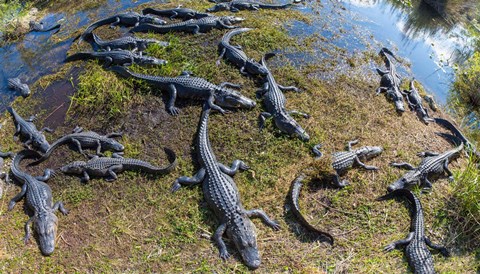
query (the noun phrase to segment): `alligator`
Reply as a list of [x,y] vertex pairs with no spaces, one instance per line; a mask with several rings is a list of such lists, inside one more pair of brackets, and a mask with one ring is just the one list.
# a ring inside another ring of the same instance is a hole
[[100,177],[104,177],[106,181],[112,181],[117,180],[117,173],[127,170],[137,170],[153,174],[167,174],[173,170],[177,166],[177,161],[175,153],[169,149],[165,148],[164,149],[167,154],[170,161],[169,165],[165,167],[157,167],[147,162],[135,159],[121,157],[119,154],[115,153],[110,157],[100,157],[96,155],[92,157],[89,161],[75,161],[60,168],[61,171],[66,174],[81,175],[81,182],[85,183],[89,181],[91,176]]
[[118,25],[128,27],[136,27],[140,24],[152,24],[161,25],[166,24],[166,21],[147,15],[145,16],[135,12],[128,12],[126,13],[118,14],[98,21],[90,25],[80,37],[79,42],[83,40],[87,34],[91,33],[97,28],[104,25],[111,24],[109,28],[114,28]]
[[292,6],[292,4],[268,4],[255,1],[234,0],[229,2],[218,3],[214,6],[206,10],[209,12],[215,12],[228,10],[232,12],[238,12],[241,10],[248,10],[271,9],[284,9],[288,7]]
[[479,159],[480,161],[480,152],[478,152],[475,145],[469,141],[465,135],[454,125],[449,121],[445,119],[439,118],[433,118],[436,123],[446,129],[452,132],[454,136],[455,136],[461,140],[465,147],[466,151],[467,152],[472,154],[476,156],[478,162]]
[[240,72],[244,75],[252,74],[253,75],[268,75],[268,70],[263,66],[254,60],[247,57],[245,53],[239,45],[233,47],[230,43],[230,39],[235,35],[252,30],[253,29],[247,28],[239,28],[231,31],[224,35],[221,41],[218,46],[220,53],[219,58],[216,63],[218,65],[220,64],[220,60],[224,57],[231,62],[240,68]]
[[69,56],[64,60],[67,62],[79,60],[92,59],[96,59],[100,60],[104,62],[103,66],[106,68],[114,64],[115,65],[129,66],[133,64],[144,65],[163,65],[167,64],[167,60],[158,59],[154,57],[139,55],[127,50],[111,50],[113,51],[93,52],[80,52]]
[[180,18],[188,20],[189,19],[200,19],[206,17],[211,16],[210,14],[206,13],[199,12],[195,10],[191,9],[178,7],[179,8],[167,9],[162,10],[151,8],[146,8],[142,10],[142,14],[144,15],[151,14],[159,16],[168,17],[171,19]]
[[422,103],[422,99],[414,85],[414,83],[415,79],[412,79],[410,83],[410,89],[409,91],[405,90],[403,90],[403,92],[406,96],[407,102],[411,110],[416,112],[419,118],[426,124],[430,122],[434,122],[435,121],[431,118],[429,116],[427,109],[424,108]]
[[305,177],[305,174],[301,174],[292,182],[289,193],[289,198],[292,205],[291,209],[293,213],[300,222],[300,224],[307,228],[310,231],[324,238],[332,245],[334,244],[334,239],[332,235],[328,233],[318,229],[311,225],[303,216],[300,209],[299,202],[299,197],[301,189],[303,185],[303,181]]
[[29,22],[30,32],[48,32],[52,30],[57,29],[56,33],[57,32],[58,32],[61,25],[59,24],[57,24],[51,27],[47,28],[46,29],[43,22],[37,23],[35,21],[31,21]]
[[46,160],[56,148],[64,144],[69,143],[74,144],[80,153],[86,155],[83,149],[87,148],[91,148],[96,150],[96,155],[100,155],[103,156],[102,151],[109,150],[113,151],[118,153],[124,151],[124,146],[115,140],[114,137],[120,137],[123,135],[119,133],[113,133],[105,135],[101,135],[95,132],[91,131],[83,131],[83,128],[79,127],[76,127],[71,134],[66,135],[58,139],[58,140],[51,144],[50,148],[44,153],[44,155],[35,161],[29,164],[30,166],[38,164]]
[[226,259],[230,256],[222,239],[222,235],[226,232],[236,247],[245,263],[249,268],[254,269],[258,268],[262,262],[258,251],[254,226],[250,219],[253,217],[259,217],[269,226],[275,230],[280,228],[279,224],[273,221],[261,210],[257,209],[249,210],[245,210],[241,203],[239,193],[236,185],[231,176],[235,175],[239,170],[246,170],[249,168],[242,160],[235,160],[230,168],[218,162],[212,150],[208,135],[208,124],[209,114],[211,109],[209,105],[205,102],[199,123],[196,143],[198,160],[201,167],[197,174],[192,177],[180,177],[176,179],[172,187],[172,191],[174,192],[181,188],[181,185],[189,185],[202,184],[204,196],[207,203],[220,221],[220,225],[214,234],[213,239],[218,246],[221,258]]
[[438,109],[437,105],[432,95],[425,95],[424,98],[424,100],[428,103],[431,110],[435,111],[439,110]]
[[167,103],[167,111],[172,115],[179,115],[179,109],[175,107],[175,101],[177,97],[184,98],[189,98],[199,100],[207,100],[210,107],[222,113],[227,112],[220,107],[241,108],[251,109],[256,105],[255,102],[234,90],[225,87],[233,87],[238,88],[241,86],[226,82],[219,85],[213,84],[202,78],[196,77],[192,77],[188,72],[184,72],[178,77],[167,77],[146,75],[132,72],[123,67],[116,66],[109,69],[118,73],[124,77],[134,77],[145,81],[150,84],[163,90],[167,90],[169,94],[170,98]]
[[404,246],[408,262],[411,268],[418,274],[435,273],[433,258],[427,246],[438,251],[446,257],[450,256],[449,252],[445,247],[438,245],[432,243],[429,238],[425,236],[424,218],[421,204],[419,199],[408,189],[397,189],[381,197],[377,198],[377,201],[385,200],[400,196],[405,197],[411,204],[412,217],[411,221],[410,232],[407,238],[393,242],[385,247],[384,250],[388,252],[396,248]]
[[454,180],[452,172],[448,169],[448,165],[451,158],[463,150],[464,144],[455,136],[449,134],[439,133],[435,133],[438,135],[458,145],[458,146],[441,154],[439,153],[429,151],[418,153],[418,156],[423,158],[418,167],[413,167],[411,164],[404,162],[399,163],[393,162],[390,165],[394,167],[403,168],[409,170],[402,177],[388,187],[387,190],[390,192],[397,189],[406,188],[412,185],[420,185],[426,190],[432,188],[432,185],[428,178],[429,175],[434,174],[440,174],[444,172],[448,174],[450,182]]
[[31,92],[27,84],[22,83],[20,79],[18,78],[10,78],[7,80],[8,84],[8,88],[12,89],[19,93],[23,98],[25,98],[29,96]]
[[402,93],[400,91],[400,78],[396,71],[396,69],[394,65],[388,56],[390,55],[396,60],[397,60],[391,51],[386,48],[382,48],[379,54],[383,56],[384,58],[387,71],[383,71],[377,68],[377,71],[381,77],[380,87],[377,89],[376,93],[377,95],[385,91],[387,98],[394,102],[397,112],[405,112]]
[[[332,166],[336,173],[334,177],[334,182],[336,186],[342,188],[350,184],[345,180],[340,181],[340,176],[342,175],[355,164],[360,166],[367,170],[378,170],[378,168],[374,166],[368,166],[361,162],[360,158],[366,159],[370,159],[377,156],[383,152],[383,148],[378,146],[367,146],[354,150],[353,151],[351,146],[358,143],[358,140],[354,140],[349,142],[348,143],[348,151],[336,152],[332,154]],[[321,145],[314,145],[313,152],[318,160],[320,158],[323,156],[319,149],[320,149]]]
[[142,56],[142,52],[147,49],[147,46],[151,44],[155,44],[166,47],[170,44],[167,42],[160,41],[153,39],[146,39],[129,36],[125,36],[115,40],[105,41],[100,38],[96,34],[92,33],[91,36],[94,47],[99,49],[108,51],[121,49],[125,50],[129,50],[133,52],[138,52],[140,56]]
[[26,120],[21,117],[12,107],[8,107],[7,110],[11,115],[13,119],[15,125],[16,131],[14,135],[14,140],[19,134],[21,140],[26,148],[38,150],[44,153],[47,151],[50,146],[45,137],[43,133],[45,131],[50,132],[54,131],[46,127],[38,131],[36,127],[33,123],[35,116],[31,116],[30,118]]
[[55,246],[56,233],[58,220],[54,213],[58,210],[65,215],[69,213],[68,212],[61,201],[53,203],[51,188],[45,182],[54,174],[52,170],[46,169],[43,176],[39,176],[35,177],[19,169],[20,162],[27,157],[38,156],[37,152],[30,150],[23,150],[14,157],[11,168],[14,178],[22,183],[22,187],[21,192],[11,199],[8,208],[9,212],[14,208],[15,204],[25,197],[25,203],[28,209],[33,210],[33,216],[25,223],[25,233],[24,242],[27,243],[31,235],[31,230],[30,225],[33,221],[33,226],[38,237],[41,252],[47,256],[53,253]]
[[302,127],[289,115],[293,113],[302,115],[306,118],[310,118],[308,115],[297,111],[286,112],[285,105],[286,99],[282,92],[289,90],[299,92],[298,88],[291,86],[287,87],[277,84],[272,74],[266,65],[265,59],[276,55],[272,53],[266,55],[262,58],[261,65],[263,67],[267,70],[266,80],[262,88],[257,95],[263,96],[263,101],[267,111],[260,114],[260,128],[264,128],[265,119],[272,117],[277,127],[283,132],[289,135],[297,137],[303,141],[308,141],[310,137]]
[[199,19],[192,19],[185,21],[162,26],[150,24],[142,24],[130,30],[131,33],[140,32],[152,32],[164,34],[173,31],[179,31],[191,33],[196,34],[208,32],[214,28],[221,29],[232,29],[237,27],[231,24],[234,24],[245,20],[242,18],[231,16],[215,17],[217,16],[209,16]]
[[[14,153],[10,152],[1,152],[0,150],[0,179],[5,180],[3,181],[8,182],[10,181],[9,177],[9,173],[3,171],[4,162],[4,158],[8,158],[6,157],[12,158],[14,155]],[[0,181],[0,198],[2,198],[3,194],[3,183],[4,182]]]

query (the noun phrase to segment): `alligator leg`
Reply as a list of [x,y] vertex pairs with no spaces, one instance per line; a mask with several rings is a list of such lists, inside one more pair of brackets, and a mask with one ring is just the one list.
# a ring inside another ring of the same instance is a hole
[[27,119],[25,121],[32,123],[36,120],[36,116],[34,115],[31,116]]
[[192,34],[200,34],[200,27],[197,25],[196,24],[193,28],[192,32],[194,33]]
[[454,181],[453,173],[449,170],[448,166],[449,162],[447,157],[443,165],[444,170],[447,174],[449,176],[448,179],[451,183],[452,182]]
[[265,82],[262,87],[262,88],[258,90],[257,89],[256,96],[259,100],[261,98],[268,92],[269,88],[269,83],[267,82]]
[[378,170],[379,168],[374,166],[364,165],[366,164],[362,163],[358,157],[354,157],[356,158],[354,159],[356,163],[362,167],[367,170]]
[[19,135],[21,131],[21,127],[20,124],[17,124],[16,126],[16,130],[14,134],[14,139],[15,141],[15,137]]
[[409,170],[413,170],[416,168],[414,167],[410,164],[405,162],[398,163],[394,162],[393,162],[389,164],[391,165],[389,166],[391,166],[399,168],[403,168]]
[[106,57],[103,66],[105,68],[109,67],[113,62],[113,59],[110,57]]
[[421,183],[425,186],[423,188],[427,190],[431,189],[432,187],[432,183],[427,179],[429,178],[425,177],[421,179]]
[[97,147],[96,148],[96,154],[98,155],[102,155],[101,151],[102,149],[102,148],[100,140],[97,139],[96,142]]
[[437,250],[443,255],[446,257],[448,257],[450,256],[450,252],[443,246],[435,244],[432,243],[428,237],[424,237],[424,242],[425,240],[426,245],[435,250]]
[[110,177],[105,178],[105,180],[110,182],[111,181],[117,180],[118,178],[117,174],[114,172],[118,172],[123,170],[123,166],[121,165],[112,165],[107,171],[107,173]]
[[87,183],[90,179],[90,178],[87,171],[83,171],[81,179],[82,184],[83,183]]
[[213,239],[216,243],[219,249],[220,255],[221,258],[225,260],[230,257],[230,255],[227,250],[225,243],[222,238],[222,237],[225,232],[227,227],[226,223],[225,222],[218,227],[213,236]]
[[248,76],[249,75],[248,72],[245,71],[245,66],[242,66],[240,69],[240,73],[245,76]]
[[115,22],[113,22],[110,26],[111,29],[115,29],[115,27],[120,23],[120,19],[121,18],[117,17],[115,18]]
[[291,86],[284,86],[277,84],[277,85],[282,91],[286,91],[301,92],[297,87]]
[[359,141],[358,139],[354,139],[356,140],[349,141],[347,145],[348,151],[351,151],[352,149],[352,145],[354,145],[358,143]]
[[240,11],[240,10],[232,6],[231,8],[230,6],[230,11],[235,13]]
[[439,154],[439,153],[427,151],[423,152],[421,152],[416,155],[422,157],[427,157],[438,156]]
[[[172,16],[170,16],[171,21],[172,20],[178,16],[178,13],[174,11],[172,11]],[[189,13],[188,15],[190,15]]]
[[376,91],[376,95],[379,95],[380,93],[388,91],[388,88],[384,87],[379,87]]
[[272,116],[273,115],[267,112],[262,112],[259,117],[259,127],[261,131],[263,129],[265,125],[265,121],[267,118],[271,118]]
[[211,108],[221,113],[222,114],[226,114],[224,113],[230,112],[223,109],[219,106],[214,103],[215,98],[214,95],[214,91],[212,90],[210,90],[210,95],[208,99],[207,98],[207,103],[209,106]]
[[8,208],[8,211],[10,211],[14,208],[15,204],[19,201],[25,196],[27,189],[27,185],[25,184],[23,184],[21,190],[21,192],[19,193],[10,200]]
[[255,209],[251,210],[248,210],[245,212],[249,218],[255,217],[257,218],[261,218],[264,223],[275,230],[279,230],[280,229],[280,225],[276,222],[270,219],[264,211],[259,209]]
[[226,174],[232,176],[233,176],[237,173],[239,169],[243,171],[249,169],[249,166],[244,163],[243,161],[239,160],[234,160],[230,168],[220,163],[218,163],[218,165],[221,171]]
[[347,187],[345,186],[349,185],[348,181],[346,180],[341,180],[340,176],[337,174],[335,174],[334,179],[334,185],[340,188]]
[[54,171],[50,169],[46,169],[43,176],[36,176],[35,179],[36,179],[43,182],[47,181],[53,174],[54,176]]
[[377,68],[376,69],[377,73],[381,76],[382,76],[388,73],[388,71],[384,71]]
[[181,185],[186,185],[191,186],[193,185],[202,183],[205,177],[205,170],[206,169],[202,168],[192,177],[183,176],[176,179],[172,186],[171,191],[175,192],[180,189]]
[[31,234],[31,228],[30,226],[33,221],[33,219],[36,217],[31,217],[25,224],[24,228],[25,232],[24,240],[23,240],[25,245],[26,244],[27,244],[30,238]]
[[306,119],[308,119],[310,116],[307,114],[299,111],[293,110],[291,111],[289,111],[288,114],[293,115],[298,115],[304,117]]
[[53,130],[47,127],[42,128],[40,131],[43,132],[46,132],[51,133],[55,130]]
[[216,62],[216,65],[219,66],[221,62],[222,57],[223,58],[226,51],[226,48],[223,48],[219,56],[219,57]]
[[78,126],[76,126],[72,131],[72,133],[79,133],[83,131],[83,128]]
[[179,109],[174,106],[176,99],[177,95],[177,91],[175,87],[176,86],[172,84],[168,86],[168,90],[170,98],[168,102],[167,103],[167,111],[172,115],[178,115],[179,113]]
[[240,84],[235,84],[228,82],[224,82],[220,84],[219,87],[224,88],[222,87],[227,87],[239,89],[242,87]]
[[396,248],[402,245],[406,245],[406,244],[410,243],[414,236],[414,232],[410,232],[406,239],[396,241],[388,245],[384,248],[384,251],[388,252],[391,251]]
[[109,138],[121,137],[124,135],[121,133],[114,132],[114,133],[107,134],[106,137]]
[[72,139],[72,144],[73,142],[76,146],[78,150],[81,154],[86,155],[82,148],[81,143],[76,139]]
[[58,210],[64,215],[67,215],[69,212],[64,206],[63,202],[59,201],[57,202],[53,205],[53,208],[52,208],[54,212]]

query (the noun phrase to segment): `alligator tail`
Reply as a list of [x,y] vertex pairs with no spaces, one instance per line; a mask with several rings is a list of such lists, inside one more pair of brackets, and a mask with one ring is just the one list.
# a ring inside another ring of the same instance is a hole
[[19,169],[20,163],[23,159],[28,158],[37,158],[41,156],[38,152],[31,150],[22,150],[22,151],[16,154],[13,159],[11,167],[11,170],[14,176],[17,178],[25,179],[26,177],[25,178],[26,173]]
[[103,25],[110,24],[115,22],[115,17],[110,17],[96,22],[90,25],[80,37],[79,43],[83,40],[84,40],[87,35],[91,33],[97,28]]
[[334,239],[332,235],[328,233],[318,229],[312,226],[303,216],[300,211],[299,201],[299,197],[301,189],[303,185],[302,182],[305,176],[304,174],[301,174],[292,182],[289,193],[289,198],[292,205],[291,209],[293,213],[303,226],[305,226],[308,230],[317,234],[327,239],[327,240],[333,247]]
[[266,68],[266,60],[267,60],[277,55],[275,54],[277,53],[269,52],[271,53],[267,53],[262,57],[261,61],[261,65],[265,66]]
[[144,15],[151,14],[159,16],[165,16],[169,15],[168,12],[169,11],[165,11],[152,8],[146,8],[142,10],[142,14]]
[[43,155],[38,159],[28,164],[27,166],[32,166],[37,165],[49,158],[52,152],[58,147],[68,142],[69,140],[69,136],[64,136],[53,143]]
[[7,109],[7,111],[11,114],[14,119],[14,120],[18,120],[20,117],[14,109],[10,106],[8,106]]
[[61,26],[60,24],[59,24],[57,24],[47,29],[41,31],[46,32],[62,27]]
[[290,3],[286,4],[259,4],[259,7],[263,9],[282,9],[292,6],[294,6]]
[[320,150],[320,149],[322,146],[322,144],[319,144],[315,145],[312,149],[313,154],[315,155],[315,159],[321,159],[319,158],[323,157],[323,153]]
[[403,189],[397,189],[383,196],[377,198],[376,200],[378,201],[382,201],[394,198],[395,197],[401,197],[399,196],[405,197],[413,206],[414,204],[414,211],[413,213],[415,214],[421,210],[421,205],[419,200],[414,194],[414,193],[407,189],[401,188]]
[[64,61],[65,62],[75,61],[80,60],[89,59],[93,59],[94,57],[91,53],[83,52],[78,52],[80,53],[76,53],[67,57]]
[[223,42],[229,43],[231,38],[236,35],[242,33],[247,32],[253,29],[251,28],[238,28],[229,32],[223,36],[222,41]]
[[113,71],[121,75],[121,76],[126,78],[134,76],[134,75],[131,71],[126,68],[122,66],[113,66],[109,68],[108,69],[108,70]]
[[167,155],[169,159],[170,164],[165,167],[160,167],[154,166],[147,162],[135,159],[125,159],[125,163],[121,164],[127,168],[125,169],[135,169],[154,174],[167,174],[171,172],[177,165],[177,158],[175,153],[171,150],[167,148],[164,148],[164,150]]
[[467,145],[469,142],[466,138],[460,131],[460,130],[449,121],[445,119],[439,118],[433,118],[437,124],[438,124],[444,128],[452,132],[456,137],[461,139],[464,144]]
[[461,139],[456,136],[450,134],[437,132],[435,134],[443,138],[457,146],[455,150],[452,152],[458,152],[462,150],[464,146],[464,144]]

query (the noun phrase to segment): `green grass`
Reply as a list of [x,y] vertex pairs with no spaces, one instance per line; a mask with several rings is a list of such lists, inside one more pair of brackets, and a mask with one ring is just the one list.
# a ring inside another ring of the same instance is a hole
[[472,111],[478,119],[480,116],[480,89],[479,91],[480,83],[480,53],[476,51],[463,68],[457,71],[455,81],[449,97],[449,104],[458,112],[460,117],[465,116]]

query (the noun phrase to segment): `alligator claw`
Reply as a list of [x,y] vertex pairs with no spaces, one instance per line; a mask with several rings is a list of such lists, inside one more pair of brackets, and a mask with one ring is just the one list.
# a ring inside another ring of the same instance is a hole
[[439,249],[440,253],[444,256],[446,257],[450,257],[451,255],[448,249],[444,247],[443,247]]
[[230,256],[231,255],[227,252],[229,251],[223,250],[225,251],[220,251],[220,256],[223,260],[227,260]]
[[454,176],[449,176],[448,179],[449,182],[453,182],[454,180]]
[[272,229],[276,231],[280,230],[280,224],[274,221],[270,224],[269,224]]
[[171,192],[174,193],[180,189],[181,187],[181,186],[178,182],[174,182],[174,183],[171,188]]
[[250,169],[250,167],[244,163],[241,163],[239,167],[241,171],[242,170],[244,171]]
[[389,252],[395,249],[395,245],[394,244],[391,244],[387,245],[384,249],[385,252]]
[[172,108],[168,108],[170,109],[168,110],[170,114],[174,116],[178,115],[180,111],[179,110],[179,109],[175,107],[170,107]]

